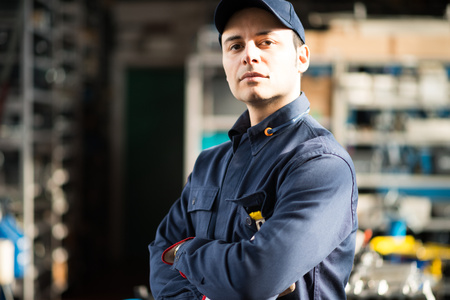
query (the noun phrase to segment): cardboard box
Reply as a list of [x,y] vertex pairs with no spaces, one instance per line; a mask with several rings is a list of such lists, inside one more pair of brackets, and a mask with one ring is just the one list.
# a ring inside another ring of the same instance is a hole
[[423,58],[435,59],[439,59],[450,60],[450,36],[431,35],[415,34],[408,34],[406,35],[401,35],[395,36],[394,41],[393,48],[393,55],[398,56],[415,56]]
[[311,114],[319,119],[326,118],[324,119],[330,118],[331,114],[331,107],[332,85],[332,81],[331,77],[325,76],[314,77],[305,75],[302,78],[302,91],[306,94],[311,104]]
[[305,34],[306,43],[310,49],[312,58],[313,59],[315,55],[322,55],[323,53],[323,48],[321,45],[322,41],[324,37],[324,31],[307,30],[306,29]]
[[322,52],[327,56],[333,59],[341,58],[342,59],[367,59],[385,58],[390,56],[392,52],[392,38],[387,35],[364,35],[357,32],[351,35],[344,33],[330,31],[323,35],[323,39],[321,42]]

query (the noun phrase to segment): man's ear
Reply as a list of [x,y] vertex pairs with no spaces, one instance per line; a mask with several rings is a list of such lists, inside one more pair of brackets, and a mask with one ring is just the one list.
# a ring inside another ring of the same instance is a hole
[[305,44],[298,48],[298,49],[297,53],[299,61],[298,67],[298,71],[299,73],[303,73],[309,68],[310,60],[310,51],[309,47]]

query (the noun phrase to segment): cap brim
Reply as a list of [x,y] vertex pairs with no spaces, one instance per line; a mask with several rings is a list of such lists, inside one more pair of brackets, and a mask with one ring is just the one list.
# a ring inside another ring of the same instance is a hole
[[263,1],[259,0],[226,0],[220,2],[216,9],[215,14],[215,23],[216,27],[221,35],[225,29],[226,25],[231,17],[237,12],[245,8],[250,7],[255,7],[264,9],[274,14],[273,10]]
[[237,12],[245,8],[250,7],[254,7],[263,9],[269,12],[275,16],[285,27],[290,29],[297,33],[300,37],[304,43],[304,37],[294,28],[292,24],[279,15],[269,4],[262,0],[222,0],[217,7],[215,13],[215,25],[219,33],[219,42],[221,45],[221,38],[223,33],[230,18]]

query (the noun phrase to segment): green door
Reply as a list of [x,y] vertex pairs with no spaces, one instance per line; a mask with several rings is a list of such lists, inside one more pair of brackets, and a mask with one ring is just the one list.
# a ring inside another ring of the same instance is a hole
[[154,238],[157,227],[174,202],[180,195],[183,185],[182,179],[183,169],[183,126],[184,104],[184,69],[129,68],[127,72],[126,87],[126,122],[125,169],[124,222],[124,253],[127,259],[133,258],[143,264],[148,263],[148,245]]

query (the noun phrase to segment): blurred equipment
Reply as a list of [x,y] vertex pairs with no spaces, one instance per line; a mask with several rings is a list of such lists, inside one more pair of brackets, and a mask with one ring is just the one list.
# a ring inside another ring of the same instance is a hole
[[350,300],[354,297],[358,299],[365,299],[371,297],[374,299],[378,297],[385,299],[417,299],[436,300],[431,290],[432,278],[429,278],[422,273],[415,262],[397,264],[384,261],[373,252],[367,252],[364,257],[361,265],[356,268],[350,279],[347,289],[347,293]]
[[[424,245],[410,236],[402,237],[381,236],[373,238],[370,242],[370,247],[364,247],[359,249],[356,255],[355,265],[347,287],[347,293],[350,299],[417,299],[436,300],[432,288],[438,285],[442,275],[442,259],[448,260],[450,256],[450,247],[445,245],[427,244]],[[401,258],[399,262],[393,258],[390,262],[388,257]]]
[[[378,194],[361,194],[358,210],[358,217],[360,221],[360,227],[366,231],[358,231],[357,238],[354,266],[347,288],[348,299],[411,299],[440,300],[448,299],[446,288],[448,284],[449,273],[447,268],[450,261],[450,246],[445,238],[437,239],[433,227],[443,218],[437,219],[431,200],[426,197],[410,196],[399,192],[395,189],[392,189],[384,195]],[[441,206],[439,212],[445,212],[447,206]]]
[[[13,243],[11,240],[4,238],[0,238],[0,299],[3,299],[2,294],[6,300],[14,300],[11,286],[14,281],[15,257],[15,248]],[[2,210],[0,207],[0,223],[2,222],[3,218]]]
[[385,256],[390,255],[396,255],[403,256],[424,261],[431,261],[435,259],[450,260],[450,245],[442,245],[435,243],[423,243],[417,240],[412,236],[399,237],[387,236],[379,236],[373,238],[370,243],[372,249],[378,253]]
[[[16,223],[14,216],[9,212],[8,203],[6,199],[0,199],[0,208],[1,214],[0,223],[0,239],[5,239],[13,243],[14,249],[14,255],[13,259],[14,269],[14,276],[17,278],[23,278],[25,270],[27,264],[26,257],[27,257],[26,252],[30,249],[27,249],[27,244],[23,232]],[[1,264],[0,268],[2,268]]]
[[4,239],[0,239],[0,285],[3,286],[8,285],[13,283],[14,277],[14,244],[10,240]]

